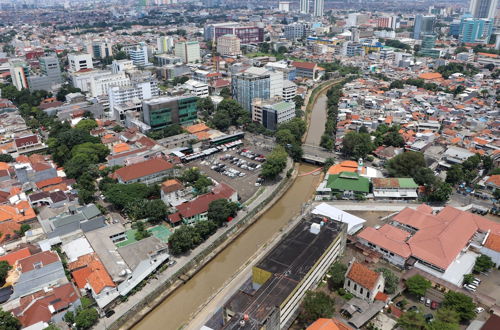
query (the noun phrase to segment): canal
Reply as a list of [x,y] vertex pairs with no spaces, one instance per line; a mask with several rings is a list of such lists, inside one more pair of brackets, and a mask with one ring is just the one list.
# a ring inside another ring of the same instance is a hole
[[[241,266],[278,232],[282,229],[289,220],[300,212],[304,203],[310,200],[319,182],[319,175],[306,175],[297,177],[292,185],[280,199],[252,225],[233,242],[213,259],[185,284],[176,290],[134,327],[135,330],[175,330],[186,324],[196,310],[223,286],[225,282],[235,274]],[[326,104],[327,100],[325,94],[321,92],[314,106],[306,139],[306,144],[319,145],[326,120]],[[318,167],[301,163],[298,175],[310,172]]]

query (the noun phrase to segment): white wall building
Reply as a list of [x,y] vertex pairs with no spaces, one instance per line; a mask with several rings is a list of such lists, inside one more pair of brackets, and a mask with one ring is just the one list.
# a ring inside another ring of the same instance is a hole
[[157,38],[157,53],[160,54],[167,53],[171,51],[173,49],[174,45],[174,40],[172,37],[168,36],[161,36]]
[[112,65],[112,73],[115,74],[119,73],[120,72],[124,72],[128,70],[132,70],[136,68],[132,61],[130,60],[125,59],[123,60],[113,60]]
[[130,86],[114,87],[109,88],[108,92],[109,98],[110,108],[114,120],[124,120],[125,118],[123,110],[125,108],[118,106],[134,100],[140,101],[150,99],[159,96],[159,92],[158,83],[155,79],[134,84]]
[[368,302],[372,302],[378,292],[384,292],[385,281],[382,274],[374,271],[362,264],[357,262],[353,259],[348,267],[344,284],[344,289],[351,293],[355,296]]
[[68,55],[69,69],[70,72],[75,72],[86,69],[92,69],[93,67],[92,57],[91,54],[81,53],[77,53]]
[[136,49],[132,49],[129,51],[130,57],[131,61],[132,60],[133,64],[139,67],[143,67],[151,65],[151,64],[148,59],[148,48],[146,44],[145,43],[141,43],[134,48]]
[[200,81],[190,79],[190,80],[186,81],[186,83],[181,87],[183,87],[191,92],[189,93],[196,95],[197,97],[204,98],[209,96],[209,89],[208,84],[200,82]]

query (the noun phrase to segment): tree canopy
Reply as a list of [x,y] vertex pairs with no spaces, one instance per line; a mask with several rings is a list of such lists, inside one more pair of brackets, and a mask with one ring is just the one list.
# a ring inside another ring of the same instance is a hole
[[386,268],[379,268],[375,271],[382,273],[385,280],[385,283],[384,292],[391,294],[395,293],[398,285],[399,283],[399,278],[390,270]]
[[220,226],[227,222],[230,217],[234,217],[236,214],[238,209],[238,205],[225,199],[219,199],[212,201],[209,205],[207,218]]
[[0,308],[0,328],[4,330],[18,330],[22,328],[22,326],[19,320],[10,312],[4,311],[4,310]]
[[266,162],[262,165],[262,169],[261,174],[264,178],[271,179],[275,178],[285,169],[287,160],[287,154],[285,150],[282,146],[276,146],[271,153],[266,156]]
[[332,318],[334,311],[334,299],[329,296],[323,292],[314,292],[308,291],[305,296],[300,310],[299,319],[302,324],[310,325],[313,322],[320,318]]
[[371,140],[371,136],[367,133],[360,133],[352,131],[346,134],[343,139],[342,144],[342,153],[347,157],[353,159],[366,158],[367,155],[374,150],[374,146]]
[[413,276],[406,280],[406,286],[409,292],[414,295],[419,297],[424,296],[425,296],[426,292],[431,286],[431,282],[426,279],[422,276],[418,274]]
[[450,309],[458,313],[461,321],[467,321],[472,320],[476,316],[475,311],[476,306],[473,302],[472,298],[462,293],[452,291],[448,291],[444,296],[443,307]]

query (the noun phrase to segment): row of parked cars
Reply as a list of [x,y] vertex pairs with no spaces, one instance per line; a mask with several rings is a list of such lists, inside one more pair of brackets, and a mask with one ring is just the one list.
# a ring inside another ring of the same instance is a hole
[[475,292],[478,286],[480,285],[481,281],[481,280],[475,277],[472,282],[468,284],[464,284],[463,287],[467,290],[473,292]]
[[237,170],[227,166],[228,165],[224,164],[216,162],[211,167],[211,169],[222,174],[232,178],[238,177],[242,177],[246,175],[246,173]]
[[250,159],[253,160],[260,162],[264,162],[265,161],[265,157],[264,155],[255,153],[248,149],[243,149],[237,153],[241,154],[240,155]]
[[243,169],[253,171],[261,168],[261,164],[250,162],[246,160],[227,154],[219,158],[223,161],[228,161],[232,164],[237,166]]

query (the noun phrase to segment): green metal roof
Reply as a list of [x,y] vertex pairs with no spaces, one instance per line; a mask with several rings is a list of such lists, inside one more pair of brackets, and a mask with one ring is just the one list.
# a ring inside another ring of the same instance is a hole
[[413,188],[417,189],[418,187],[418,186],[413,179],[414,178],[398,178],[398,180],[400,188]]
[[288,110],[291,108],[295,108],[295,104],[291,102],[286,102],[282,101],[284,102],[278,102],[280,103],[273,104],[272,108],[279,112],[282,111]]
[[342,191],[351,191],[358,192],[369,193],[369,179],[360,176],[356,173],[347,172],[343,172],[338,175],[330,175],[328,179],[326,187],[333,190]]

